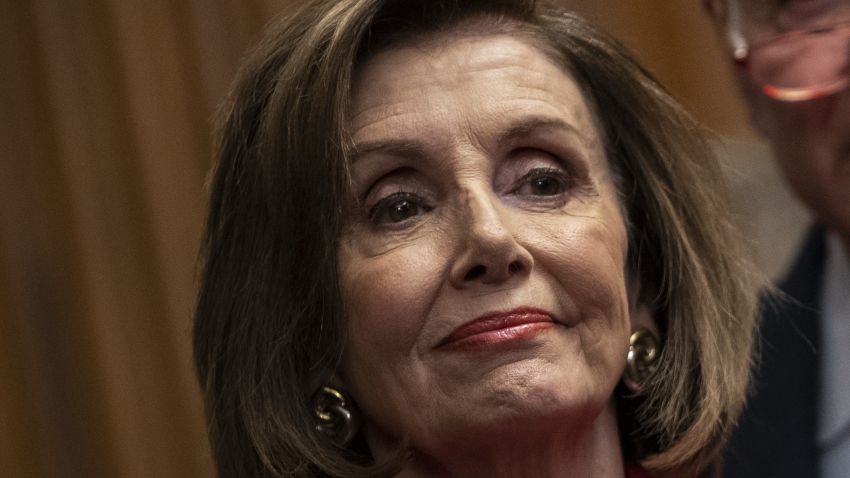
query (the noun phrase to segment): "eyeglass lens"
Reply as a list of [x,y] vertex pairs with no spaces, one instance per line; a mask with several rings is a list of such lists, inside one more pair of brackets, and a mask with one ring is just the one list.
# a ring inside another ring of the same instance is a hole
[[740,25],[750,46],[745,65],[754,81],[764,86],[764,93],[781,100],[792,101],[805,100],[834,93],[847,85],[850,72],[850,0],[731,0],[742,14]]
[[[748,63],[751,75],[755,81],[768,87],[765,92],[772,96],[780,95],[779,99],[796,99],[781,97],[783,89],[792,96],[796,93],[805,94],[805,90],[810,90],[810,94],[817,96],[833,93],[846,85],[850,71],[850,25],[835,28],[795,32],[785,34],[751,47]],[[809,99],[803,96],[798,99]]]

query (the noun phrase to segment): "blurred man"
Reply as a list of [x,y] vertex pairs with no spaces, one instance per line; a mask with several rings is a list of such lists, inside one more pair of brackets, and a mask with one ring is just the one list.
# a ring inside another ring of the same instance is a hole
[[761,363],[754,375],[753,394],[727,454],[726,477],[850,477],[850,259],[850,89],[850,0],[707,0],[708,10],[728,49],[738,83],[756,129],[769,141],[784,177],[798,198],[811,210],[817,220],[781,288],[791,299],[767,305],[762,318]]

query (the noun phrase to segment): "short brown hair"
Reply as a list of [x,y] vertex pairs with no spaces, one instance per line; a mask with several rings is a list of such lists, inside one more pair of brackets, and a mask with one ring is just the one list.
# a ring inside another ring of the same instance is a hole
[[352,148],[347,126],[353,72],[375,51],[467,22],[485,31],[523,35],[570,72],[590,105],[606,142],[607,158],[618,179],[618,189],[628,225],[630,275],[640,278],[645,302],[651,305],[665,341],[660,366],[638,398],[620,396],[621,432],[627,455],[656,473],[695,476],[706,473],[717,457],[744,402],[755,319],[755,295],[749,266],[741,258],[738,240],[729,219],[719,167],[698,125],[617,42],[578,17],[552,5],[532,1],[454,0],[322,0],[305,3],[297,12],[271,28],[243,66],[223,113],[203,254],[204,264],[194,330],[195,357],[204,394],[214,454],[222,476],[363,476],[389,472],[373,463],[365,450],[336,448],[315,430],[308,401],[314,390],[339,364],[344,342],[344,312],[337,272],[337,244],[345,201],[350,197],[348,166]]

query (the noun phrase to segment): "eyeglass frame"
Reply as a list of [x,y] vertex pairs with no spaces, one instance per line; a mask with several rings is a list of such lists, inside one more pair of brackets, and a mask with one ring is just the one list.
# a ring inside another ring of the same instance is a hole
[[704,0],[706,7],[716,15],[719,14],[718,7],[721,3],[726,6],[724,14],[726,40],[734,63],[740,68],[747,69],[749,77],[758,84],[763,94],[778,101],[789,102],[809,101],[814,99],[832,95],[850,86],[850,78],[845,78],[826,86],[792,87],[779,87],[754,77],[748,67],[750,52],[755,48],[775,41],[779,39],[837,30],[846,29],[846,34],[850,38],[850,20],[845,20],[829,25],[795,29],[773,35],[751,42],[746,37],[742,30],[743,22],[741,8],[738,0]]

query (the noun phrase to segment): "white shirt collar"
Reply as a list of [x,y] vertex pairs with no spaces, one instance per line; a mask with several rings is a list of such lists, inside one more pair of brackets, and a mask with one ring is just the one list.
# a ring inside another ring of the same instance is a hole
[[841,240],[835,234],[829,233],[826,239],[826,257],[820,302],[822,318],[822,337],[820,412],[818,427],[818,444],[824,445],[835,439],[837,434],[850,425],[850,260]]

